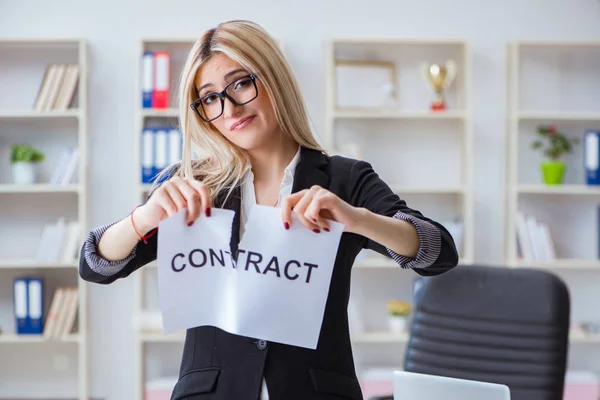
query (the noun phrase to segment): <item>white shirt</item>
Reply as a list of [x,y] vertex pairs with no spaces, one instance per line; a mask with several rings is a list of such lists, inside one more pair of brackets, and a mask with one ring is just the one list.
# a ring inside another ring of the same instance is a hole
[[[252,207],[252,206],[256,204],[256,197],[254,185],[254,175],[251,169],[249,170],[241,187],[241,204],[240,227],[240,238],[242,237],[245,229],[245,225]],[[299,147],[297,153],[285,169],[284,176],[280,185],[279,197],[276,205],[279,206],[282,199],[290,195],[292,191],[295,170],[297,165],[300,160],[300,149]]]
[[[241,188],[241,201],[240,224],[240,239],[243,235],[245,230],[245,225],[248,219],[252,206],[256,204],[256,196],[254,186],[254,175],[251,169],[249,170],[245,178]],[[291,194],[294,180],[295,169],[300,159],[300,146],[296,154],[284,171],[284,176],[280,185],[279,195],[276,207],[280,205],[281,200]],[[261,400],[267,400],[269,399],[265,380],[263,379],[261,395]]]

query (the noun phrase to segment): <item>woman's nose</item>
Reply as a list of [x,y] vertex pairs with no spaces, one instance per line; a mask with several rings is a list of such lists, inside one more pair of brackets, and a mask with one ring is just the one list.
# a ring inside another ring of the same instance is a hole
[[238,106],[236,105],[231,101],[227,98],[225,98],[223,108],[224,106],[223,112],[223,116],[226,118],[234,117],[237,115],[239,115],[241,110],[243,106]]

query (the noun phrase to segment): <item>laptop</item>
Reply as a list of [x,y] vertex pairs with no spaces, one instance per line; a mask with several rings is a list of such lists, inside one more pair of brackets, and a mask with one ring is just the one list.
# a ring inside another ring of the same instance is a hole
[[506,385],[431,375],[399,371],[394,371],[393,376],[393,400],[452,400],[510,400],[510,393],[509,389]]

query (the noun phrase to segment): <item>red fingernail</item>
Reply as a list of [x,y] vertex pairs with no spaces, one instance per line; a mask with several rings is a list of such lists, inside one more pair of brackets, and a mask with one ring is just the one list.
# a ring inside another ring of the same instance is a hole
[[313,232],[318,233],[320,233],[320,230],[316,229],[313,229]]
[[330,232],[329,228],[325,228],[323,229],[327,232]]
[[191,221],[187,224],[189,228],[190,227],[192,226],[194,222],[192,221]]
[[284,224],[285,229],[288,230],[289,230],[289,226],[290,227],[288,222],[286,221]]
[[311,220],[316,223],[318,221],[314,218]]
[[209,208],[207,208],[205,212],[206,216],[209,217],[210,217],[211,213],[211,209]]

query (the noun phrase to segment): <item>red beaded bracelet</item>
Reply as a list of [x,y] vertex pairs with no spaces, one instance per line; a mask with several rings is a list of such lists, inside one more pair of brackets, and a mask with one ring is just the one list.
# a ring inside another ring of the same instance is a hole
[[157,229],[157,228],[152,229],[152,230],[145,235],[143,236],[139,233],[136,227],[134,222],[133,215],[134,211],[141,205],[139,205],[134,208],[130,214],[130,217],[132,225],[135,231],[139,238],[137,242],[142,241],[146,244],[147,244],[147,239],[151,237],[156,233]]

